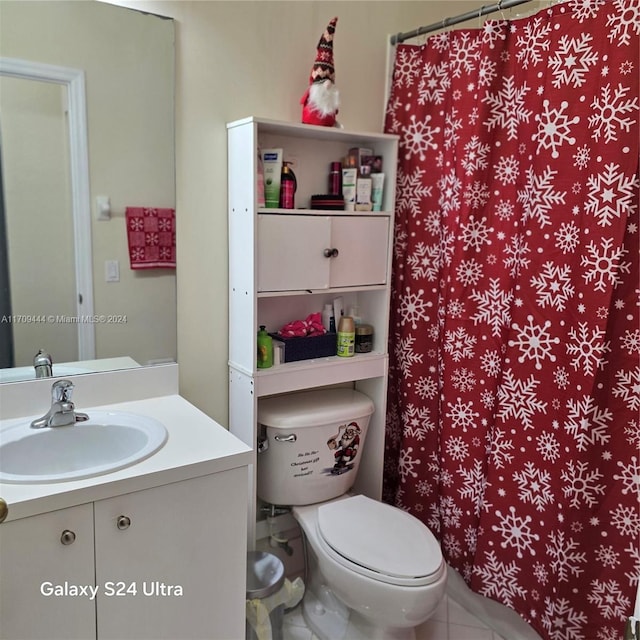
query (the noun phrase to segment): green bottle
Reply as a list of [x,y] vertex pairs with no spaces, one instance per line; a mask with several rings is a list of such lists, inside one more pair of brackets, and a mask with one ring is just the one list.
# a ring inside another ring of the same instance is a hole
[[269,368],[273,366],[273,340],[268,334],[264,325],[261,325],[257,337],[257,368]]

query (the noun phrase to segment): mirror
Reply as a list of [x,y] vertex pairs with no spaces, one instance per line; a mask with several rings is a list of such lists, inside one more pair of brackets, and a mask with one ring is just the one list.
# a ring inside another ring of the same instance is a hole
[[[7,244],[0,252],[0,367],[14,366],[0,369],[0,382],[33,377],[33,358],[41,347],[50,353],[54,362],[54,376],[176,361],[176,314],[175,269],[130,270],[125,207],[175,208],[174,126],[174,21],[101,2],[28,2],[6,0],[0,3],[0,56],[29,67],[29,73],[5,73],[0,76],[0,157],[3,182],[0,228]],[[99,219],[98,195],[109,199],[110,219]],[[81,84],[87,107],[80,107],[76,95]],[[54,71],[68,74],[60,79],[46,76]],[[84,135],[81,130],[83,116],[87,124]]]

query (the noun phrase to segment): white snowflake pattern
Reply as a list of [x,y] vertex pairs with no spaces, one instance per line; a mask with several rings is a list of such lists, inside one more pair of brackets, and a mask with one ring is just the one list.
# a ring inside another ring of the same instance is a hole
[[523,363],[527,360],[531,360],[535,361],[535,367],[538,371],[542,369],[542,362],[547,359],[551,362],[556,362],[556,357],[553,352],[554,346],[560,343],[560,338],[556,337],[551,337],[548,330],[551,326],[551,321],[546,320],[543,326],[534,324],[534,319],[533,315],[527,315],[528,325],[521,327],[515,322],[512,324],[512,328],[517,334],[517,339],[508,341],[509,347],[517,347],[522,354],[518,358],[518,362]]
[[591,106],[593,113],[588,119],[594,140],[598,141],[602,138],[606,144],[618,140],[618,129],[628,134],[635,119],[627,114],[638,110],[638,96],[631,99],[625,99],[631,88],[620,84],[612,91],[611,84],[601,87],[600,97],[594,97]]
[[432,301],[425,301],[423,298],[425,292],[422,288],[413,293],[410,287],[406,287],[405,293],[401,298],[399,304],[399,309],[402,325],[409,324],[415,330],[420,322],[429,320],[427,309],[433,306]]
[[466,434],[469,428],[476,428],[479,414],[473,410],[473,401],[469,401],[468,403],[464,403],[461,398],[457,398],[456,403],[447,402],[447,406],[450,411],[445,413],[445,416],[451,420],[451,427],[456,428],[460,427]]
[[587,595],[587,600],[598,608],[602,616],[606,619],[623,620],[628,611],[631,603],[629,599],[623,594],[617,581],[613,580],[598,580],[596,579],[591,582],[591,590]]
[[504,251],[507,257],[503,261],[505,266],[509,269],[510,276],[514,278],[520,275],[523,270],[527,269],[531,261],[527,256],[530,252],[529,244],[524,239],[523,234],[515,234],[511,239],[510,245],[505,246]]
[[562,101],[559,109],[549,109],[550,101],[546,99],[543,102],[543,108],[541,113],[534,118],[538,121],[538,130],[536,136],[538,143],[537,153],[540,154],[541,149],[551,149],[551,156],[557,159],[561,153],[557,150],[565,143],[573,146],[576,141],[575,137],[570,135],[570,126],[580,123],[580,118],[578,115],[571,118],[563,113],[570,104],[566,101]]
[[469,455],[469,447],[462,437],[458,437],[452,436],[447,439],[445,445],[445,450],[447,454],[451,459],[459,461],[463,460]]
[[610,351],[609,345],[604,339],[605,335],[604,331],[598,328],[593,328],[589,335],[589,326],[586,321],[585,323],[578,323],[578,328],[571,328],[569,335],[572,341],[566,347],[567,354],[575,356],[571,363],[573,367],[576,371],[582,371],[589,376],[593,375],[596,369],[603,364],[605,354]]
[[603,566],[607,567],[614,568],[620,564],[620,554],[611,546],[600,545],[600,546],[596,552],[596,558]]
[[554,87],[559,88],[566,84],[578,89],[586,82],[586,77],[590,70],[598,64],[598,53],[594,52],[590,44],[593,38],[590,34],[584,33],[575,38],[565,35],[560,38],[558,45],[557,53],[549,58],[549,64],[553,72],[554,78],[552,82]]
[[553,191],[553,178],[558,174],[548,166],[541,175],[537,176],[532,166],[526,170],[527,178],[527,183],[524,190],[518,192],[517,199],[524,205],[523,218],[525,222],[530,219],[538,219],[541,228],[552,223],[548,213],[556,206],[565,204],[565,200],[566,192]]
[[510,369],[505,371],[503,380],[498,390],[498,397],[499,407],[496,417],[500,420],[505,421],[511,418],[522,425],[525,430],[534,428],[532,417],[537,412],[546,413],[547,403],[537,399],[535,391],[540,382],[531,376],[528,380],[517,378]]
[[526,597],[526,590],[521,586],[519,577],[520,569],[515,561],[508,563],[501,562],[494,551],[489,551],[486,562],[474,567],[474,572],[482,577],[483,581],[483,585],[478,592],[484,596],[495,599],[509,606],[514,606],[514,598],[518,597],[522,598]]
[[401,480],[402,483],[406,483],[410,477],[414,479],[418,477],[417,471],[415,471],[415,467],[421,464],[421,459],[412,457],[413,449],[412,447],[407,447],[400,451],[400,458],[398,462],[398,469]]
[[630,45],[634,33],[636,37],[640,34],[640,7],[635,0],[613,0],[612,4],[617,12],[607,15],[607,26],[613,27],[610,31],[608,37],[611,43],[617,40],[617,46]]
[[423,180],[426,171],[418,167],[409,174],[405,173],[402,169],[399,172],[397,187],[398,200],[397,205],[400,211],[407,210],[414,218],[422,213],[423,204],[425,199],[431,196],[432,187]]
[[590,268],[582,275],[587,284],[593,283],[594,290],[603,292],[607,290],[607,285],[617,286],[622,283],[621,274],[630,274],[631,262],[623,262],[622,258],[629,252],[623,247],[613,248],[613,238],[602,238],[598,247],[595,242],[591,242],[585,247],[586,255],[581,256],[581,266]]
[[416,388],[416,392],[420,398],[425,399],[431,399],[435,397],[438,391],[438,386],[437,382],[434,378],[430,377],[420,377],[416,383],[415,388]]
[[493,435],[488,452],[490,456],[492,464],[498,469],[501,469],[512,463],[514,459],[514,455],[512,453],[514,449],[513,441],[505,437],[505,432],[500,429],[495,429]]
[[511,506],[508,514],[503,515],[500,510],[496,510],[495,514],[501,521],[499,525],[492,525],[492,530],[497,533],[501,534],[503,540],[499,545],[504,549],[515,546],[517,558],[523,558],[523,551],[527,550],[533,557],[536,553],[532,543],[539,541],[540,537],[537,533],[533,533],[529,524],[533,520],[528,514],[523,518],[516,515],[515,507]]
[[462,260],[456,268],[456,275],[459,282],[465,287],[473,285],[476,285],[482,276],[483,272],[483,265],[473,258],[468,260]]
[[425,116],[425,122],[417,121],[415,115],[411,115],[409,124],[406,124],[404,135],[402,138],[402,146],[404,153],[405,159],[410,159],[412,155],[417,155],[422,162],[426,159],[425,152],[429,149],[437,149],[438,145],[434,140],[436,134],[440,132],[440,127],[430,127],[428,123],[431,119],[430,115]]
[[463,72],[469,74],[474,70],[481,55],[480,47],[482,43],[477,39],[472,37],[470,33],[462,32],[457,32],[451,44],[449,59],[451,75],[455,78],[460,78]]
[[549,535],[549,542],[546,546],[547,555],[551,560],[550,566],[555,576],[559,582],[569,582],[570,576],[577,577],[585,570],[579,566],[587,561],[586,554],[584,551],[579,551],[581,545],[571,538],[565,540],[565,531],[560,530],[558,531],[551,531]]
[[424,65],[423,71],[418,88],[418,104],[423,105],[429,102],[436,104],[441,104],[451,85],[451,79],[447,63],[435,64],[428,62]]
[[432,282],[438,277],[440,264],[441,253],[438,245],[430,245],[420,242],[416,246],[413,252],[407,258],[407,263],[411,270],[411,275],[414,280],[420,278],[425,279]]
[[492,335],[498,337],[501,333],[503,328],[509,324],[511,317],[511,305],[513,298],[513,293],[510,291],[504,291],[500,289],[500,281],[498,278],[490,279],[489,287],[484,290],[474,290],[470,297],[471,300],[478,303],[478,312],[470,317],[474,324],[485,323],[492,327]]
[[589,165],[590,161],[590,148],[586,145],[581,146],[583,147],[578,148],[573,156],[574,160],[574,165],[581,169],[585,169]]
[[617,461],[617,466],[621,468],[622,471],[620,475],[614,474],[613,478],[622,482],[624,486],[621,490],[623,494],[631,493],[640,499],[640,465],[636,456],[631,456],[630,464],[626,465],[621,461]]
[[457,504],[455,500],[452,496],[445,496],[440,498],[439,507],[439,513],[443,523],[448,527],[453,527],[458,528],[460,524],[460,519],[463,513],[461,508]]
[[486,168],[488,165],[488,157],[491,149],[490,145],[481,143],[479,136],[475,135],[464,145],[465,154],[461,161],[461,165],[465,170],[467,176],[471,175],[477,170]]
[[462,327],[450,331],[446,331],[444,348],[445,352],[451,354],[453,362],[458,362],[464,358],[468,359],[474,357],[474,351],[477,338],[471,335]]
[[549,51],[551,25],[544,19],[536,16],[532,21],[525,23],[523,30],[525,35],[517,38],[518,52],[516,56],[523,68],[528,69],[530,65],[535,66],[543,62],[544,58],[543,52]]
[[411,403],[407,405],[406,410],[402,413],[403,435],[406,437],[412,437],[417,441],[421,441],[425,439],[429,431],[434,431],[436,426],[431,418],[429,408],[422,406],[418,407]]
[[507,157],[500,157],[494,168],[495,177],[504,185],[515,184],[519,174],[519,162],[515,156],[512,155]]
[[454,169],[446,175],[443,175],[438,181],[438,187],[440,191],[439,205],[442,211],[442,215],[446,217],[448,213],[457,210],[460,206],[460,199],[461,181],[457,178]]
[[457,488],[461,499],[469,500],[473,505],[473,513],[478,517],[482,509],[484,492],[486,484],[486,475],[482,467],[482,462],[477,458],[471,468],[461,466],[456,470],[463,482],[461,487]]
[[502,368],[502,359],[497,350],[491,350],[484,353],[481,357],[481,368],[488,376],[494,378],[498,376]]
[[627,330],[624,334],[620,339],[621,348],[628,352],[629,355],[640,355],[640,329],[636,329],[632,331]]
[[464,368],[456,369],[451,377],[451,380],[454,387],[463,393],[472,390],[476,384],[475,374],[471,370]]
[[636,412],[636,415],[640,410],[640,367],[637,367],[633,370],[626,371],[622,370],[617,371],[615,375],[616,379],[616,385],[612,391],[614,397],[621,398],[630,410]]
[[444,141],[445,139],[444,145],[446,149],[451,149],[458,143],[460,136],[458,132],[463,129],[463,122],[458,117],[458,111],[453,107],[450,112],[446,116],[445,120]]
[[572,222],[567,223],[562,223],[559,228],[554,234],[556,241],[556,246],[561,250],[563,254],[574,253],[579,243],[580,232],[577,226]]
[[518,139],[518,127],[521,122],[528,122],[533,112],[526,108],[526,94],[531,90],[525,83],[520,87],[516,87],[516,81],[514,75],[503,78],[502,90],[494,94],[487,92],[482,102],[490,106],[490,114],[483,124],[490,130],[499,127],[506,129],[508,141]]
[[523,471],[514,473],[513,476],[518,483],[519,487],[519,497],[523,502],[532,504],[539,511],[544,511],[546,506],[554,502],[554,495],[551,489],[550,476],[549,472],[536,467],[533,462],[529,461],[525,463]]
[[596,218],[600,227],[611,226],[613,219],[619,219],[635,211],[634,197],[638,198],[636,191],[639,182],[636,177],[627,177],[620,169],[619,165],[612,163],[606,165],[603,173],[589,176],[587,180],[587,185],[589,189],[585,210]]
[[603,478],[603,474],[596,468],[585,461],[573,461],[571,460],[566,463],[565,469],[561,473],[561,478],[565,483],[562,489],[564,495],[570,500],[570,507],[578,508],[583,504],[590,508],[594,506],[597,502],[597,496],[604,496],[606,485],[596,482]]
[[572,15],[580,24],[586,20],[596,17],[601,6],[605,4],[607,0],[572,0],[569,2]]
[[464,193],[464,197],[465,203],[473,209],[481,208],[488,202],[490,195],[487,185],[479,181],[475,181],[467,186],[467,188]]
[[411,87],[420,75],[421,67],[421,61],[420,56],[417,50],[412,48],[404,47],[399,49],[395,60],[394,69],[394,85],[400,87]]
[[545,600],[545,611],[541,618],[542,625],[547,632],[549,640],[574,640],[577,638],[584,638],[584,626],[587,621],[587,617],[583,612],[572,607],[568,599],[555,597],[554,598],[548,597]]
[[545,461],[550,462],[554,462],[560,457],[560,445],[554,434],[552,432],[544,431],[536,439],[536,449]]
[[414,335],[409,335],[404,338],[396,340],[396,345],[395,352],[397,359],[397,361],[403,377],[407,379],[412,378],[412,372],[411,370],[414,364],[422,363],[423,359],[423,353],[418,353],[413,349],[416,339]]
[[464,249],[467,250],[474,248],[478,254],[484,245],[489,245],[492,243],[490,236],[493,231],[493,227],[487,227],[487,218],[483,217],[479,220],[470,214],[468,222],[461,224],[459,238],[463,243]]
[[557,265],[549,261],[544,264],[539,275],[531,278],[531,284],[536,288],[537,294],[537,302],[543,308],[550,307],[560,311],[565,311],[567,301],[571,299],[575,292],[571,279],[571,269],[569,265]]
[[581,400],[571,400],[567,401],[567,419],[564,424],[564,429],[575,439],[577,451],[586,451],[589,445],[606,445],[610,439],[609,426],[613,419],[613,413],[609,410],[599,408],[593,398],[585,395]]

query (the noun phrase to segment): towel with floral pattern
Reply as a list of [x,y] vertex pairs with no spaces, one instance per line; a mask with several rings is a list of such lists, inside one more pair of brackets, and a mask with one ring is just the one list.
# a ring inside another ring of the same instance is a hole
[[176,268],[175,215],[175,210],[170,208],[126,207],[127,236],[128,240],[130,264],[131,269],[170,268]]

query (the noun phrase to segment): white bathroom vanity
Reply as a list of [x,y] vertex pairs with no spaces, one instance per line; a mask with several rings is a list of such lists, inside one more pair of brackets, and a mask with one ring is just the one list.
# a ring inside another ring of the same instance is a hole
[[[78,411],[105,410],[145,416],[161,422],[167,428],[168,440],[154,455],[118,471],[72,481],[37,484],[0,483],[0,495],[8,507],[7,517],[0,525],[0,637],[4,639],[27,638],[102,639],[129,638],[244,638],[245,616],[246,510],[250,451],[248,447],[177,394],[177,364],[71,378],[75,382],[74,401]],[[0,389],[3,419],[0,423],[0,446],[6,429],[41,416],[48,408],[52,379],[3,385]]]

